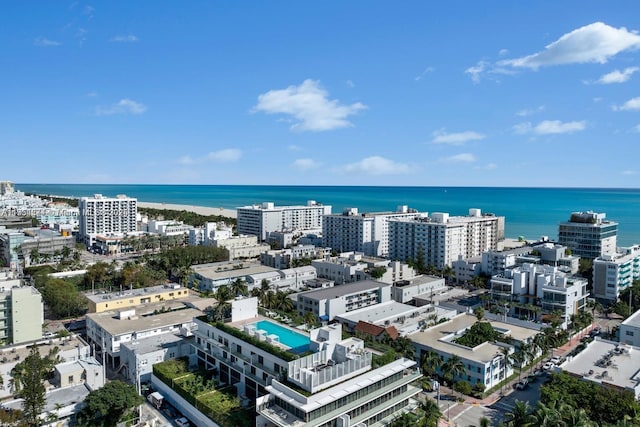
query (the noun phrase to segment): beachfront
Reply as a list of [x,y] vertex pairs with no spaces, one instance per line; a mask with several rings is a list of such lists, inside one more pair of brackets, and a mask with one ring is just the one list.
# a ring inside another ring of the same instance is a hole
[[219,215],[231,218],[237,218],[237,213],[235,209],[231,209],[207,207],[191,205],[174,204],[151,202],[142,202],[138,201],[137,206],[143,208],[161,209],[170,210],[175,210],[179,211],[183,210],[195,213],[201,215]]

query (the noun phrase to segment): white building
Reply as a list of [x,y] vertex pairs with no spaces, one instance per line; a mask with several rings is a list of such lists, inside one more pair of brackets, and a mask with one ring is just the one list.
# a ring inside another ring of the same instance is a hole
[[606,213],[585,212],[573,212],[570,217],[569,221],[559,223],[558,242],[572,250],[572,254],[585,258],[593,259],[603,255],[612,254],[616,253],[618,223],[606,219]]
[[593,297],[603,299],[615,302],[618,298],[621,291],[631,286],[634,281],[640,279],[640,246],[637,245],[629,248],[618,248],[618,252],[614,254],[603,255],[593,260]]
[[539,306],[541,314],[549,314],[555,311],[562,313],[563,322],[562,327],[567,328],[572,315],[584,310],[589,293],[587,289],[587,279],[572,276],[560,271],[555,267],[547,265],[524,264],[521,266],[505,270],[504,274],[493,276],[490,281],[490,294],[494,303],[500,306],[507,304],[509,309],[517,316],[531,318],[535,318],[539,315],[531,310],[531,305],[535,304]]
[[0,181],[0,195],[7,195],[13,193],[15,190],[14,183],[11,181]]
[[153,233],[165,236],[188,235],[193,228],[193,226],[184,223],[179,221],[169,220],[149,220],[147,226],[147,232]]
[[377,304],[391,300],[391,285],[381,282],[369,280],[365,280],[345,285],[319,289],[297,294],[297,310],[300,315],[310,312],[319,318],[324,321],[331,321],[338,315],[352,311],[361,308]]
[[462,258],[462,256],[459,256],[458,260],[452,261],[452,268],[455,276],[454,278],[456,283],[467,283],[475,277],[480,275],[482,266],[482,257],[470,257],[466,259]]
[[415,261],[422,257],[425,265],[432,265],[439,269],[449,266],[460,257],[465,258],[481,256],[483,252],[496,249],[499,241],[504,238],[504,218],[488,214],[483,215],[479,209],[469,209],[469,216],[456,216],[450,217],[448,213],[433,213],[430,217],[397,219],[389,221],[389,258],[403,260],[411,259]]
[[210,244],[215,247],[221,247],[227,249],[229,254],[229,260],[252,258],[258,257],[264,252],[270,250],[269,244],[259,243],[257,236],[251,235],[239,235],[237,236],[230,236],[226,238],[215,238],[210,240]]
[[342,214],[327,215],[324,219],[322,229],[324,246],[340,252],[360,252],[368,256],[381,256],[386,257],[389,253],[389,221],[402,218],[413,218],[427,214],[418,212],[405,206],[399,206],[396,212],[363,213],[359,214],[357,208],[346,208]]
[[215,304],[215,299],[189,298],[185,299],[146,304],[118,311],[109,311],[86,314],[86,330],[88,341],[98,349],[105,352],[107,362],[111,364],[112,368],[122,368],[122,362],[120,356],[121,345],[128,343],[134,343],[140,340],[151,337],[157,338],[165,334],[180,334],[184,336],[190,335],[194,325],[193,318],[202,315],[205,308]]
[[120,348],[120,358],[123,368],[121,372],[131,384],[137,384],[138,379],[144,383],[150,382],[153,365],[168,360],[183,357],[187,357],[193,354],[194,350],[192,344],[192,335],[188,333],[186,336],[175,334],[166,334],[136,340],[131,342],[123,343]]
[[213,240],[220,239],[227,239],[233,237],[233,227],[223,222],[208,222],[202,227],[197,227],[189,230],[189,244],[193,246],[200,245],[210,245]]
[[430,295],[432,296],[443,292],[447,290],[444,278],[432,276],[421,275],[410,280],[399,281],[394,284],[391,291],[393,300],[405,304],[410,303],[417,295]]
[[[492,388],[514,373],[512,365],[504,362],[503,348],[509,348],[510,352],[514,352],[514,347],[531,340],[540,331],[501,322],[491,321],[491,326],[506,337],[511,339],[511,344],[495,341],[482,343],[472,348],[453,342],[462,335],[478,320],[475,316],[468,314],[460,314],[452,319],[432,327],[422,332],[418,332],[409,336],[416,350],[416,360],[421,360],[423,354],[429,351],[435,352],[441,359],[443,364],[453,356],[458,356],[464,364],[464,373],[453,378],[454,382],[462,380],[467,382],[473,386],[478,383],[484,385],[486,389]],[[443,374],[440,367],[437,374]]]
[[333,281],[338,285],[355,282],[366,279],[367,275],[368,264],[362,261],[363,256],[362,253],[343,253],[336,257],[312,260],[312,266],[316,269],[318,277],[328,279]]
[[303,231],[322,230],[323,216],[331,214],[331,206],[325,206],[309,199],[306,206],[282,206],[276,207],[273,202],[265,202],[261,205],[255,205],[240,207],[237,208],[237,226],[238,234],[247,234],[256,235],[262,241],[266,240],[269,232],[292,231]]
[[640,347],[640,309],[633,314],[622,322],[619,327],[619,332],[620,342],[631,345],[635,347]]
[[82,197],[78,199],[79,214],[79,240],[89,247],[93,245],[97,235],[107,235],[113,233],[125,233],[132,232],[137,230],[137,223],[136,219],[137,211],[137,199],[128,197],[124,195],[119,195],[114,198],[106,197],[100,194],[96,194],[92,197]]
[[274,268],[286,268],[290,267],[293,261],[301,259],[308,259],[312,260],[317,259],[323,259],[330,255],[330,249],[311,245],[296,245],[289,248],[266,251],[260,255],[261,263]]

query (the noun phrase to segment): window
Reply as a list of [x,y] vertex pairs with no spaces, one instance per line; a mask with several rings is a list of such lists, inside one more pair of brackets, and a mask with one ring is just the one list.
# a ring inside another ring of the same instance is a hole
[[71,374],[68,378],[68,382],[71,383],[75,382],[74,381],[74,376],[72,375]]
[[147,366],[148,362],[148,360],[144,359],[140,361],[140,365],[143,366]]
[[258,363],[260,364],[264,364],[264,361],[263,356],[259,355],[258,356]]
[[628,330],[624,333],[628,336],[634,336],[634,332],[629,330]]

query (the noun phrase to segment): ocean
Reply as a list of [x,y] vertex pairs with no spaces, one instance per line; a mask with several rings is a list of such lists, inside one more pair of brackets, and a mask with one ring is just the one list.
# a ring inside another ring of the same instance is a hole
[[585,211],[606,212],[607,218],[619,222],[618,245],[625,246],[640,243],[640,189],[539,188],[444,187],[375,187],[353,186],[293,186],[161,185],[59,184],[16,184],[16,189],[31,193],[79,197],[98,193],[108,196],[123,194],[136,198],[140,201],[195,205],[213,207],[233,208],[270,201],[278,205],[304,205],[310,199],[331,207],[335,214],[348,207],[355,207],[361,212],[395,211],[398,205],[405,205],[423,212],[447,212],[453,215],[466,215],[469,208],[479,208],[484,212],[505,216],[505,233],[507,237],[524,237],[531,240],[547,235],[552,240],[557,238],[558,223],[568,220],[572,211]]

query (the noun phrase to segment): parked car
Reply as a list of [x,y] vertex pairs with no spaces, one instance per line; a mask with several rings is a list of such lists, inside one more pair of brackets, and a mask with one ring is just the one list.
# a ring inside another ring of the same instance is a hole
[[562,363],[562,359],[558,356],[555,356],[550,359],[550,361],[551,363],[557,366],[561,364]]
[[190,423],[188,419],[184,417],[180,417],[180,418],[174,420],[174,421],[178,427],[190,427]]
[[515,387],[517,390],[521,390],[525,389],[528,385],[528,380],[526,379],[522,379],[522,380],[517,383],[516,383]]
[[599,327],[595,327],[597,328],[592,329],[589,334],[592,338],[593,337],[597,336],[601,334],[601,329]]
[[547,371],[553,369],[555,366],[556,365],[551,362],[546,362],[543,366],[543,370]]

